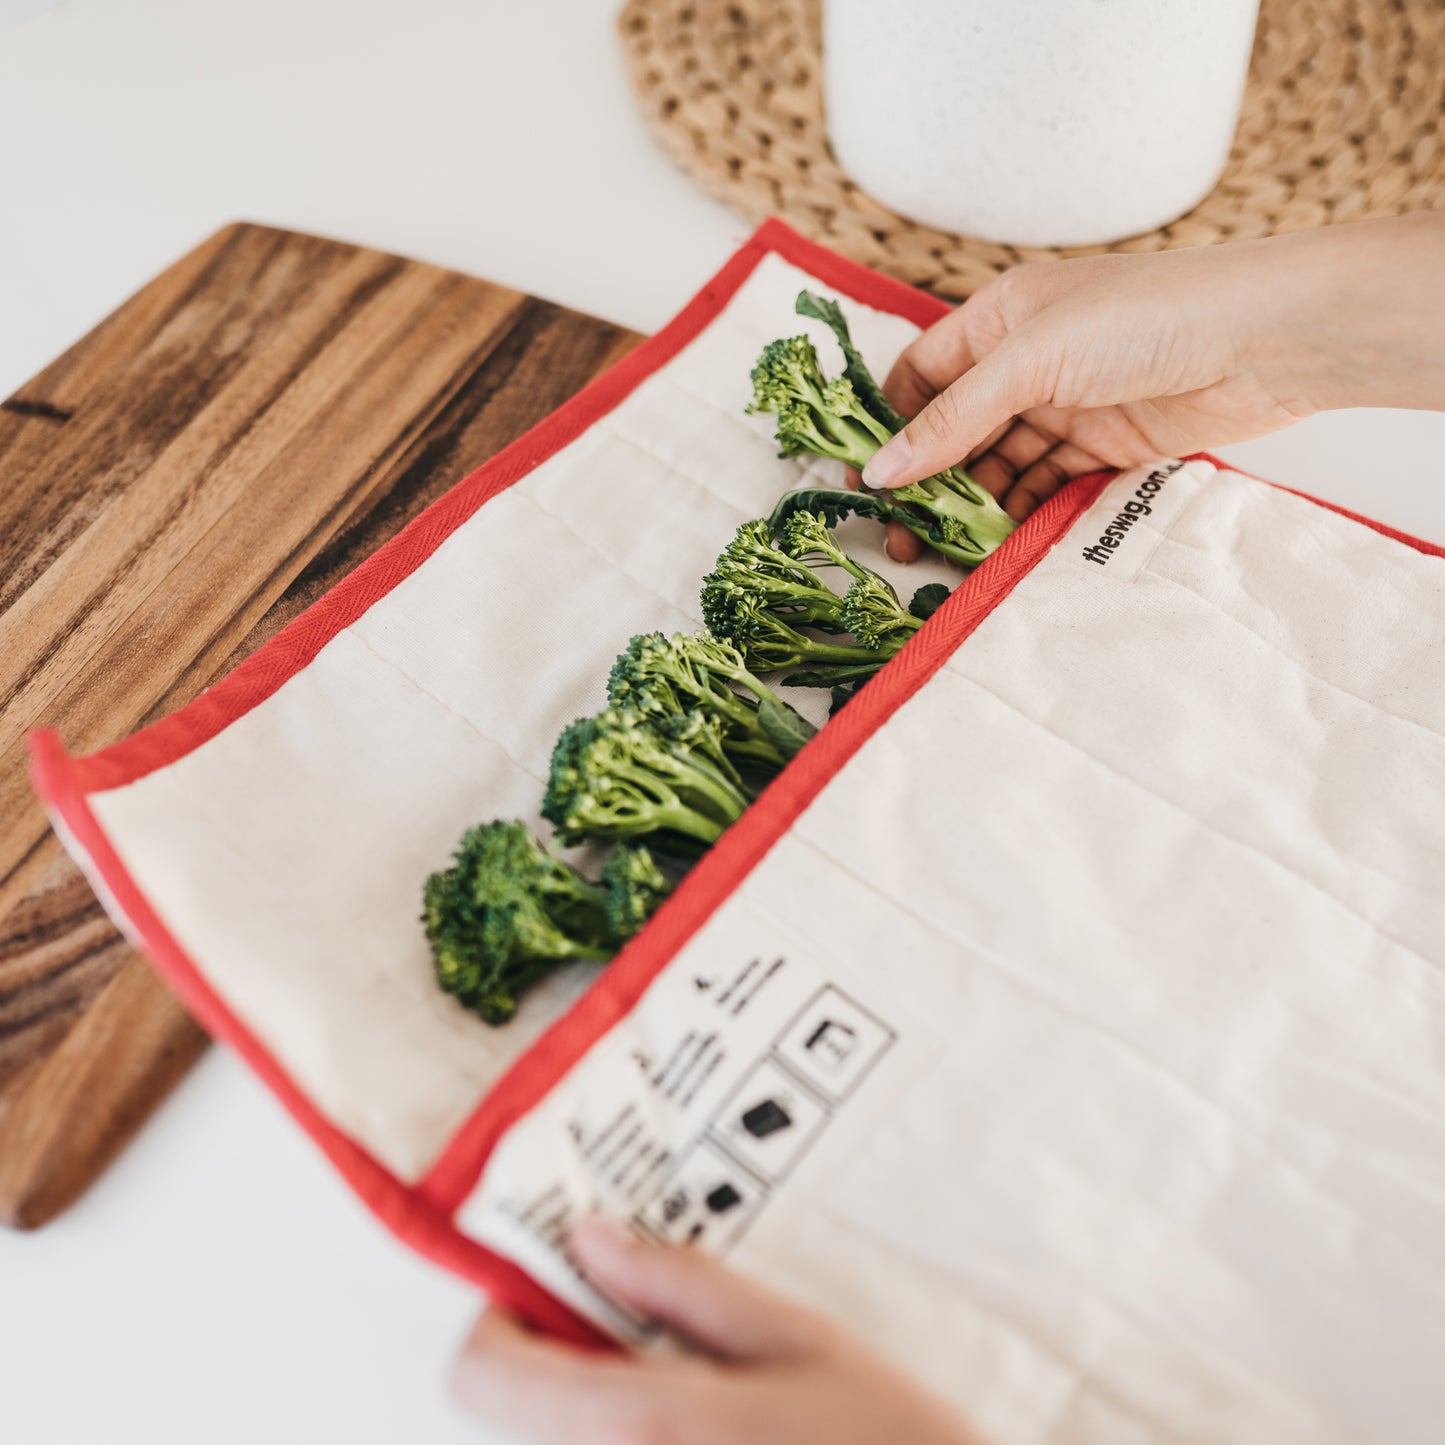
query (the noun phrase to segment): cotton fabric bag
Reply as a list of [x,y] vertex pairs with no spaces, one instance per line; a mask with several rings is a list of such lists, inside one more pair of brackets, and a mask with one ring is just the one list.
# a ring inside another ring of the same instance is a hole
[[[765,792],[610,967],[555,974],[504,1029],[489,1029],[437,989],[417,917],[420,888],[466,826],[496,816],[535,822],[551,745],[562,724],[600,705],[609,662],[634,632],[698,627],[697,583],[740,520],[764,514],[805,473],[838,484],[830,465],[778,460],[766,419],[744,415],[749,365],[768,338],[802,329],[791,300],[804,284],[842,296],[862,351],[879,374],[941,304],[766,224],[667,328],[439,502],[229,677],[181,711],[90,757],[70,757],[53,733],[32,738],[35,779],[58,829],[114,917],[207,1028],[244,1055],[378,1215],[407,1242],[562,1338],[657,1346],[652,1332],[583,1282],[565,1255],[569,1223],[597,1208],[650,1235],[709,1250],[845,1323],[961,1406],[998,1443],[1435,1441],[1445,1402],[1445,671],[1445,551],[1201,458],[1070,483],[967,579],[934,561],[892,576],[959,583],[949,602]],[[852,522],[847,545],[887,571],[872,524]]]

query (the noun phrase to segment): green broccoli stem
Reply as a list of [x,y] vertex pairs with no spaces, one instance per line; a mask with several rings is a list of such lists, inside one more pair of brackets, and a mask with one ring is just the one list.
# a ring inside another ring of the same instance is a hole
[[832,664],[815,669],[807,668],[791,673],[784,681],[783,685],[790,688],[835,688],[841,686],[858,686],[876,674],[884,664],[871,663],[858,666],[851,666]]
[[657,831],[676,833],[693,839],[707,846],[718,839],[729,824],[710,817],[679,802],[675,807],[659,811]]
[[[928,517],[901,503],[887,503],[878,513],[880,520],[897,522],[933,550],[968,569],[975,567],[1004,539],[1006,532],[990,545],[976,544],[970,534],[968,545],[947,540],[940,536],[937,524],[931,524]],[[896,498],[909,489],[903,488],[885,495]]]
[[808,449],[819,455],[840,461],[860,471],[883,443],[865,429],[842,418],[830,416],[821,418],[810,412],[807,417],[808,424],[803,426],[801,417],[796,417],[788,435],[796,439],[801,437],[807,441]]
[[858,563],[837,545],[826,528],[820,528],[815,536],[806,544],[806,550],[790,548],[790,554],[806,563],[818,558],[825,565],[835,566],[843,570],[856,580],[861,580],[870,574],[870,570]]
[[724,739],[724,744],[729,754],[739,761],[746,763],[750,762],[779,772],[788,760],[779,748],[762,734],[749,736],[732,736]]
[[742,735],[751,735],[757,729],[756,709],[745,699],[728,688],[720,686],[700,690],[699,696],[705,696],[710,706]]
[[918,618],[904,610],[900,609],[897,615],[896,623],[890,623],[890,631],[897,632],[903,632],[911,635],[923,626],[923,619]]
[[791,706],[783,699],[767,684],[751,670],[744,666],[727,670],[724,675],[736,685],[751,691],[757,698],[760,703],[770,703],[779,708],[791,713]]
[[839,603],[837,595],[818,587],[804,587],[757,571],[748,578],[751,590],[778,600],[773,607],[785,607],[790,620],[806,625],[834,631],[839,630],[837,611]]
[[881,438],[857,423],[845,418],[829,418],[828,434],[834,438],[837,444],[833,455],[860,470],[884,443],[886,436]]
[[[990,495],[961,468],[954,468],[878,495],[887,498],[898,521],[935,550],[968,567],[976,566],[1012,532],[1016,524]],[[844,446],[834,435],[835,428],[826,435],[815,425],[806,430],[811,449],[862,471],[882,444],[859,428],[852,429],[852,441]],[[910,522],[908,502],[936,516],[952,518],[967,533],[969,546],[939,539],[936,529],[929,530],[926,516]]]
[[732,740],[728,745],[740,759],[751,755],[761,766],[780,771],[815,734],[817,729],[744,664],[737,666],[718,665],[716,674],[729,681],[756,697],[756,709],[751,711],[754,730],[748,741]]
[[[713,771],[695,758],[690,766],[675,765],[670,780],[664,780],[654,771],[625,764],[616,765],[614,770],[617,777],[630,783],[655,802],[659,821],[656,826],[688,834],[705,843],[713,842],[728,824],[739,816],[749,801],[730,781],[720,775],[708,776]],[[711,816],[683,800],[691,793],[714,807]],[[661,796],[663,788],[670,796]]]
[[1014,529],[1017,525],[993,498],[959,468],[952,468],[947,471],[892,490],[891,495],[896,501],[917,505],[939,517],[952,517],[964,528],[969,538],[977,547],[981,558],[994,550]]
[[[976,550],[958,548],[958,557],[973,566],[1002,542],[1016,526],[996,500],[960,467],[954,467],[885,493],[895,503],[912,503],[937,516],[954,518],[966,531]],[[867,441],[846,449],[834,447],[827,454],[845,461],[861,472],[882,444],[869,437]],[[909,528],[940,551],[946,550],[917,528]],[[836,565],[848,567],[848,560],[835,559]]]
[[854,645],[841,645],[819,644],[808,648],[806,658],[807,662],[834,662],[860,664],[872,662],[884,663],[893,656],[895,650],[869,649]]
[[[791,755],[784,752],[769,733],[762,717],[760,706],[752,704],[721,682],[718,686],[708,689],[710,704],[729,726],[722,736],[721,744],[726,757],[773,771],[781,771]],[[763,707],[770,702],[785,707],[769,694],[766,700],[760,699]]]
[[[767,672],[775,672],[802,664],[834,663],[855,665],[881,664],[889,660],[897,649],[883,650],[866,648],[856,645],[828,644],[795,633],[785,640],[789,652],[781,660],[763,659],[750,649],[748,654],[753,666]],[[792,633],[792,628],[783,628],[779,629]]]
[[[718,832],[743,813],[750,799],[740,791],[741,785],[736,786],[721,776],[711,780],[699,769],[699,776],[679,787],[679,802],[702,815],[718,821]],[[705,809],[694,807],[699,802],[705,805]]]

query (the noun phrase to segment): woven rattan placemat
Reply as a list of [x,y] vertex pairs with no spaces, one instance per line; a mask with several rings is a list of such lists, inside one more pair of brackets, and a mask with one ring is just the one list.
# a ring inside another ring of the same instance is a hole
[[821,83],[820,0],[628,0],[618,21],[633,81],[648,122],[667,152],[706,189],[752,220],[778,213],[800,230],[853,258],[949,297],[962,298],[1016,261],[1110,250],[1137,251],[1256,237],[1350,219],[1445,206],[1445,0],[1264,0],[1240,125],[1226,171],[1215,190],[1192,212],[1160,230],[1109,246],[1047,250],[994,244],[917,225],[874,200],[847,178],[833,158],[824,131]]

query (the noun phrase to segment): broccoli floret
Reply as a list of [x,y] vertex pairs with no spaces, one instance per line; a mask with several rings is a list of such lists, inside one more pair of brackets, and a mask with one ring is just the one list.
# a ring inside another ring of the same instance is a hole
[[754,395],[751,413],[772,413],[777,417],[776,434],[784,458],[810,453],[835,458],[860,468],[893,433],[867,410],[847,378],[828,380],[823,376],[816,350],[807,335],[769,342],[751,373]]
[[670,893],[672,885],[645,845],[633,843],[616,847],[611,852],[602,870],[601,883],[606,892],[606,913],[609,932],[619,944],[638,932],[658,906]]
[[[887,582],[843,553],[829,533],[822,515],[795,524],[783,548],[772,542],[770,523],[745,523],[704,581],[701,599],[703,615],[711,632],[733,644],[751,671],[769,673],[795,666],[877,667],[888,660],[918,624],[898,605],[897,637],[885,637],[877,616],[880,598],[892,593]],[[846,597],[834,592],[805,561],[804,554],[844,568],[863,589],[850,609]],[[833,633],[852,632],[861,622],[871,641],[854,644],[825,642],[807,634],[805,627]]]
[[793,559],[775,544],[769,522],[761,520],[743,523],[715,562],[714,569],[702,580],[701,605],[705,624],[715,636],[728,637],[727,617],[739,599],[761,599],[774,614],[787,619],[792,625],[812,627],[820,631],[838,633],[846,630],[840,618],[841,600],[808,566]]
[[780,533],[782,549],[790,558],[813,565],[829,565],[839,567],[856,579],[869,575],[869,569],[854,560],[842,549],[830,527],[829,518],[824,511],[810,511],[799,509],[787,517]]
[[853,579],[843,599],[839,619],[861,645],[871,648],[898,647],[921,625],[921,619],[906,611],[892,586],[882,576],[850,557],[839,545],[822,512],[797,511],[788,518],[784,530],[783,549],[797,560],[838,567]]
[[440,985],[492,1025],[506,1023],[515,1013],[520,996],[534,982],[563,963],[579,960],[606,961],[615,952],[615,938],[608,919],[609,893],[551,854],[521,822],[494,822],[465,833],[450,869],[432,874],[425,883],[423,919]]
[[632,709],[609,708],[595,717],[580,719],[564,730],[555,747],[542,810],[564,843],[654,837],[655,846],[672,849],[707,846],[740,815],[752,798],[722,751],[720,723],[695,712],[658,724]]
[[598,884],[546,849],[521,822],[494,822],[465,833],[449,869],[432,874],[425,883],[423,920],[440,986],[495,1027],[514,1017],[522,993],[561,964],[576,961],[606,961],[641,928],[672,886],[645,846],[634,844],[612,850]]
[[696,709],[643,720],[644,724],[661,740],[674,749],[685,750],[695,761],[702,760],[724,778],[741,789],[743,783],[722,741],[722,724],[718,718]]
[[[815,350],[806,336],[769,343],[753,370],[754,402],[749,411],[777,414],[776,435],[785,457],[808,453],[838,458],[861,470],[877,449],[905,426],[904,419],[889,405],[853,343],[840,308],[834,301],[803,290],[795,302],[798,313],[821,320],[835,332],[846,361],[844,377],[829,381],[823,376]],[[995,500],[958,465],[936,475],[850,505],[849,510],[883,520],[898,520],[931,546],[967,567],[978,564],[1012,531],[1015,525]]]
[[865,647],[882,649],[899,647],[922,626],[922,621],[904,609],[895,591],[888,582],[876,573],[870,573],[853,581],[844,597],[842,616],[853,636]]
[[[830,643],[806,635],[767,608],[756,598],[743,596],[737,600],[726,620],[728,638],[744,656],[749,667],[756,672],[769,673],[801,665],[840,664],[853,668],[862,667],[875,671],[897,651],[897,647],[871,648],[843,643]],[[797,685],[790,678],[785,685]]]
[[615,662],[609,676],[608,701],[615,707],[629,707],[651,718],[664,718],[696,709],[716,717],[721,724],[723,747],[735,764],[775,771],[781,769],[817,730],[748,670],[740,653],[730,642],[702,633],[673,635],[653,633],[635,636]]

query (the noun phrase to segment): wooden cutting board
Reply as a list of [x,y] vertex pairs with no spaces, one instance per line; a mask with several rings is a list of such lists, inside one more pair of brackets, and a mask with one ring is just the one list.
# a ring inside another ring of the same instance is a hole
[[638,342],[636,334],[479,279],[354,246],[246,223],[227,227],[165,272],[0,407],[0,1222],[24,1228],[45,1223],[82,1192],[200,1052],[205,1037],[116,932],[54,838],[29,788],[24,736],[33,726],[57,726],[70,748],[89,752],[182,705],[239,662],[457,480],[549,412]]

